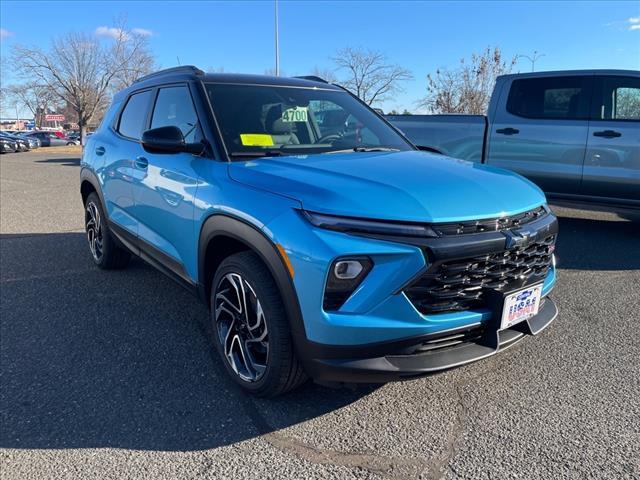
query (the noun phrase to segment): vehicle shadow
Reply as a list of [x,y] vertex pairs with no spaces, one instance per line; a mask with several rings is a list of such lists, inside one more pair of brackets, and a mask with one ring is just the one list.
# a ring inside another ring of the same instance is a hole
[[[297,391],[276,399],[255,399],[242,393],[229,379],[210,342],[207,325],[208,311],[193,296],[138,259],[132,261],[125,271],[99,271],[93,264],[88,253],[83,232],[50,234],[0,235],[0,448],[88,448],[111,447],[142,450],[185,451],[208,449],[230,444],[313,419],[351,404],[374,392],[376,387],[363,385],[354,389],[329,389],[309,383]],[[560,268],[613,270],[640,268],[640,249],[637,224],[561,217],[558,250]]]
[[621,220],[617,221],[613,220],[588,219],[563,216],[559,216],[559,233],[556,248],[556,256],[559,268],[575,270],[623,270],[640,269],[640,222]]
[[79,166],[81,161],[80,157],[75,158],[73,157],[67,157],[65,158],[49,158],[41,160],[35,160],[35,163],[46,163],[48,164],[53,163],[57,163],[63,166]]
[[276,399],[254,399],[246,395],[227,378],[224,368],[207,338],[208,311],[192,295],[136,258],[124,271],[100,271],[91,262],[82,233],[25,235],[0,235],[0,448],[45,449],[112,447],[141,450],[182,451],[209,449],[241,441],[320,416],[355,402],[374,391],[374,387],[333,390],[309,383],[297,391]]

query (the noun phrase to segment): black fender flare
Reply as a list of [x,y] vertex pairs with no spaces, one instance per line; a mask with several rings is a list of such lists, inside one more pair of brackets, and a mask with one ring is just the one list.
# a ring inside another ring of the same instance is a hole
[[210,294],[206,290],[207,283],[205,274],[206,270],[205,260],[207,248],[210,242],[218,236],[230,237],[244,244],[258,254],[269,270],[281,294],[285,310],[290,323],[292,335],[296,349],[300,347],[302,341],[306,341],[305,329],[297,294],[291,277],[283,259],[275,244],[259,229],[243,220],[224,214],[213,214],[205,220],[200,231],[198,251],[198,282],[199,296],[208,304]]
[[80,190],[82,193],[82,185],[85,181],[91,184],[96,192],[101,202],[104,214],[108,215],[104,198],[98,178],[94,171],[88,168],[83,167],[80,172]]

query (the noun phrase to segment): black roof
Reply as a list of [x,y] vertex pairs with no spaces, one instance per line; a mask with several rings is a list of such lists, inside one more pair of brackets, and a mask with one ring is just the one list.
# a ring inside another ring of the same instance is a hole
[[126,95],[130,92],[138,89],[156,85],[174,82],[196,80],[206,82],[217,83],[284,86],[308,88],[321,88],[335,90],[341,90],[340,87],[330,84],[318,77],[309,76],[307,77],[283,77],[264,75],[223,73],[206,73],[194,66],[180,66],[159,71],[140,78],[136,82],[126,89],[118,93],[115,97],[120,97]]

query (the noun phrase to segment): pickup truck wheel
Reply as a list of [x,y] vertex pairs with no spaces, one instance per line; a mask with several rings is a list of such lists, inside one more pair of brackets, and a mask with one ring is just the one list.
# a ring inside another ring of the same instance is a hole
[[85,230],[89,247],[94,263],[99,267],[103,269],[121,269],[127,266],[130,259],[130,253],[117,245],[109,230],[102,208],[100,200],[96,193],[91,193],[87,198],[85,205]]
[[306,376],[294,352],[289,325],[279,291],[269,271],[259,257],[254,252],[246,251],[229,256],[221,263],[213,279],[210,300],[214,342],[227,370],[235,382],[247,391],[259,396],[275,396],[297,387],[306,380]]

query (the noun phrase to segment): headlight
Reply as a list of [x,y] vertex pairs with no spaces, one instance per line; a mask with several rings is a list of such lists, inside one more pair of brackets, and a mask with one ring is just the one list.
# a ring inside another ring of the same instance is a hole
[[430,226],[418,223],[409,223],[379,220],[374,220],[359,218],[343,217],[312,212],[302,210],[301,213],[314,226],[326,229],[348,233],[377,234],[395,236],[430,237],[438,237],[436,233]]

